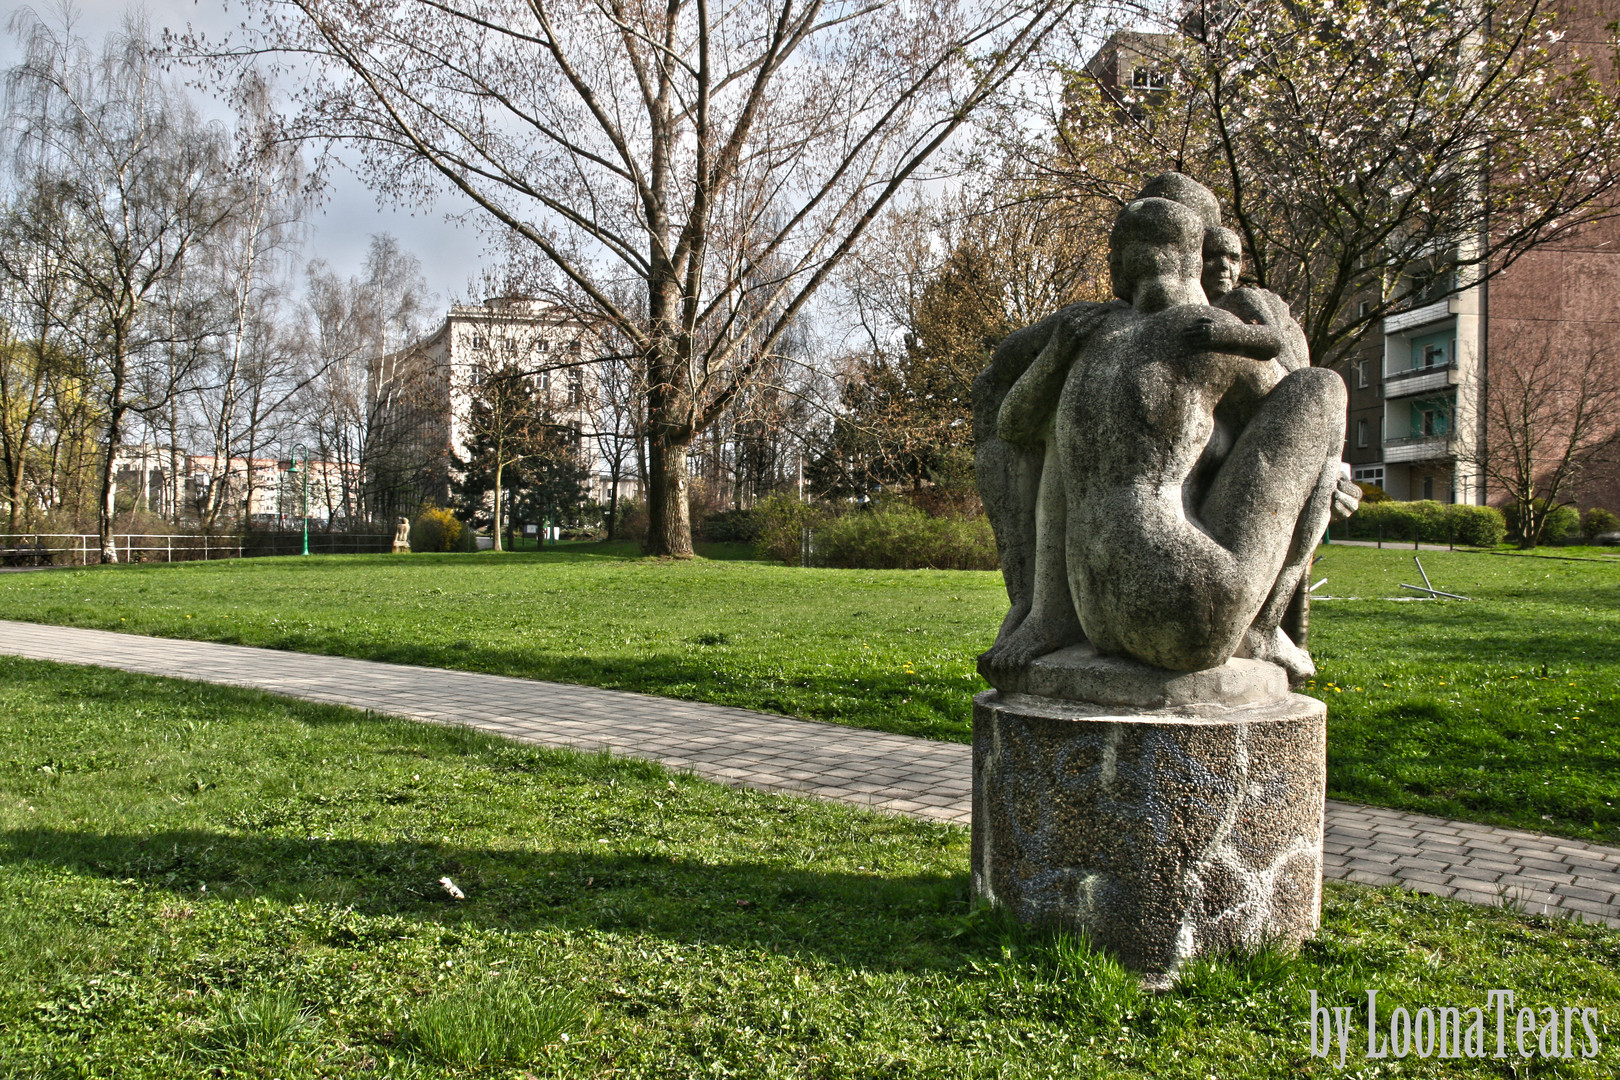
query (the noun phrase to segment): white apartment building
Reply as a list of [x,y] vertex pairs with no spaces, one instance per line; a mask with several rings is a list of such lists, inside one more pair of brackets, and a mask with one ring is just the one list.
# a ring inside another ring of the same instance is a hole
[[602,359],[596,337],[578,318],[537,300],[521,297],[493,297],[480,304],[453,304],[439,328],[408,349],[381,359],[374,365],[370,389],[374,413],[382,418],[381,428],[395,432],[399,455],[410,459],[413,474],[424,478],[418,498],[448,502],[453,455],[467,455],[469,409],[476,381],[485,372],[511,365],[529,373],[556,423],[573,429],[575,444],[590,475],[588,497],[602,503],[609,501],[614,480],[601,443],[622,444],[623,463],[618,483],[620,499],[634,498],[641,492],[634,465],[634,442],[626,424],[622,437],[597,438],[603,424]]

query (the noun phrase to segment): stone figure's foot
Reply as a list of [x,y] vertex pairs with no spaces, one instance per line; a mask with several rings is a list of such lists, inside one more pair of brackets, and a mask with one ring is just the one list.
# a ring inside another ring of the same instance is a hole
[[1000,627],[992,651],[1016,632],[1026,619],[1031,609],[1031,601],[1026,599],[1013,604]]
[[1084,642],[1086,635],[1076,626],[1046,624],[1039,618],[1025,618],[1017,629],[1000,640],[978,660],[978,669],[990,682],[992,675],[1008,674],[1020,670],[1039,657],[1066,647]]
[[1288,673],[1290,685],[1296,687],[1316,675],[1316,668],[1308,652],[1294,643],[1279,627],[1264,631],[1251,627],[1245,634],[1243,645],[1240,652],[1248,658],[1271,662],[1281,667]]

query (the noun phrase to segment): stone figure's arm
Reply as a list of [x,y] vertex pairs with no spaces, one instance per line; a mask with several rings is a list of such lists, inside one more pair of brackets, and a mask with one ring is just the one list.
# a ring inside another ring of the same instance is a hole
[[1260,361],[1268,361],[1276,358],[1286,349],[1288,342],[1283,332],[1275,326],[1222,321],[1205,316],[1193,322],[1185,332],[1185,342],[1191,348],[1202,351],[1216,351],[1238,355]]
[[1006,441],[1027,446],[1039,441],[1054,411],[1076,353],[1085,340],[1115,308],[1114,304],[1072,305],[1063,310],[1044,347],[1007,393],[1000,408],[996,433]]
[[997,424],[1001,406],[1008,392],[1041,353],[1055,331],[1067,309],[1063,309],[1031,325],[1017,330],[1002,340],[993,351],[990,362],[974,380],[973,393],[975,443],[981,445],[998,437]]
[[1308,341],[1285,300],[1272,291],[1249,286],[1231,291],[1213,306],[1235,314],[1244,323],[1274,327],[1281,336],[1283,346],[1275,357],[1285,370],[1291,371],[1310,366]]

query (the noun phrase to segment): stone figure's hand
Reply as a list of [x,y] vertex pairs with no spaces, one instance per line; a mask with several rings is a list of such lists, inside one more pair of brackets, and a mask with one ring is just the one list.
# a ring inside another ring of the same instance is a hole
[[1332,521],[1342,521],[1347,519],[1358,509],[1362,494],[1361,488],[1350,480],[1340,477],[1333,498]]
[[1186,327],[1184,331],[1184,341],[1187,346],[1196,350],[1207,350],[1213,348],[1216,343],[1216,320],[1209,316],[1202,316]]

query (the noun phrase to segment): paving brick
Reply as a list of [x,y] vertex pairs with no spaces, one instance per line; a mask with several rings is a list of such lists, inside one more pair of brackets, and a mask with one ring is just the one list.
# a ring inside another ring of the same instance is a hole
[[1589,901],[1595,903],[1614,904],[1616,887],[1594,887],[1571,884],[1561,883],[1553,887],[1553,891],[1561,896]]
[[1449,883],[1451,876],[1445,873],[1431,870],[1409,867],[1403,867],[1396,870],[1395,875],[1403,883],[1413,883],[1414,888],[1418,887],[1417,882],[1426,885],[1444,885]]

